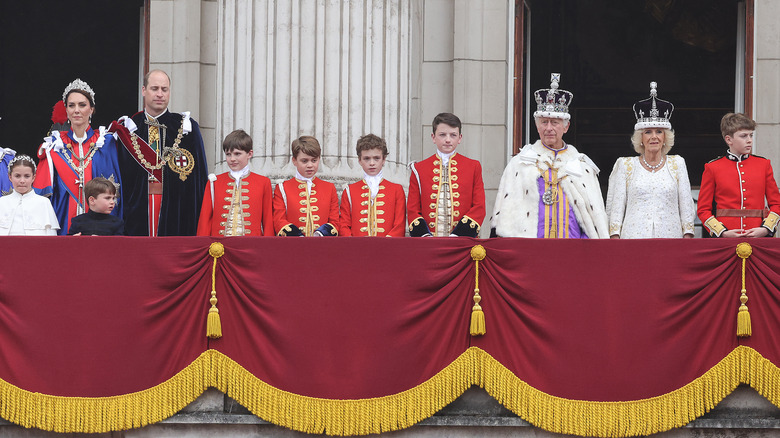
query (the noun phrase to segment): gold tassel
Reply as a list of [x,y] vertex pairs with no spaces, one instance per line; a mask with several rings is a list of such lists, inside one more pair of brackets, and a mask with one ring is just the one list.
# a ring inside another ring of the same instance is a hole
[[486,327],[485,316],[481,306],[480,305],[481,297],[479,293],[479,261],[484,260],[486,256],[486,249],[481,245],[475,245],[471,250],[471,256],[475,263],[475,287],[473,300],[475,305],[472,308],[470,327],[470,335],[475,336],[484,335],[486,332]]
[[221,321],[218,308],[217,309],[216,286],[215,282],[217,259],[224,255],[224,246],[219,242],[213,242],[210,246],[209,251],[209,255],[213,257],[212,276],[212,286],[211,297],[209,300],[211,307],[208,314],[207,321],[207,329],[206,336],[211,339],[217,339],[222,337],[222,330]]
[[742,260],[742,270],[741,274],[742,284],[740,300],[740,304],[738,312],[737,325],[737,337],[750,337],[752,334],[751,318],[746,303],[748,300],[745,282],[746,260],[752,253],[752,249],[751,245],[745,242],[737,244],[736,253]]

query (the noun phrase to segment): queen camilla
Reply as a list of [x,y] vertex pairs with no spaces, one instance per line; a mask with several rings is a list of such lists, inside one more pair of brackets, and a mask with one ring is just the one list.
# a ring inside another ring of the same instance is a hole
[[609,223],[610,238],[693,238],[695,212],[685,160],[681,156],[667,154],[674,144],[674,134],[670,120],[674,107],[670,102],[657,98],[657,83],[651,82],[650,98],[639,101],[633,107],[637,122],[631,139],[634,149],[640,156],[622,157],[617,160],[610,175],[606,206]]

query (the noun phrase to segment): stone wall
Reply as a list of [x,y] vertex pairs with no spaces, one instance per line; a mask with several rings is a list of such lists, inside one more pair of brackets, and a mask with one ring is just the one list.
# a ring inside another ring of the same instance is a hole
[[210,167],[219,172],[226,170],[220,147],[222,137],[234,129],[245,129],[255,140],[254,170],[279,182],[295,173],[289,161],[289,143],[300,134],[312,134],[320,140],[323,151],[320,175],[341,185],[362,175],[353,150],[358,136],[372,132],[387,139],[390,152],[384,177],[408,186],[408,162],[429,156],[436,150],[430,138],[431,121],[438,112],[455,112],[463,121],[464,140],[458,151],[482,161],[490,214],[500,175],[509,157],[508,131],[513,2],[505,0],[374,0],[363,2],[343,0],[153,0],[151,9],[150,68],[166,69],[172,77],[171,110],[188,111],[201,123]]
[[216,140],[216,84],[217,53],[216,39],[217,10],[221,2],[214,0],[152,0],[150,13],[149,62],[149,69],[161,69],[169,73],[172,79],[170,109],[177,112],[190,111],[192,116],[200,125],[210,166],[214,165],[216,144],[221,143]]
[[409,0],[366,1],[324,0],[227,0],[219,3],[217,83],[217,138],[222,138],[233,129],[243,128],[255,139],[254,170],[277,181],[289,178],[295,171],[290,162],[290,142],[301,135],[313,135],[320,141],[323,155],[319,175],[342,185],[362,177],[362,171],[357,164],[355,144],[360,135],[374,133],[386,139],[390,153],[384,174],[389,180],[405,179],[410,137],[410,43],[411,9]]
[[754,48],[755,52],[754,81],[754,118],[758,123],[755,141],[754,153],[768,158],[772,161],[776,179],[780,172],[780,3],[775,0],[755,0],[755,41]]
[[[408,161],[423,159],[436,151],[430,138],[431,121],[438,112],[452,111],[464,121],[462,153],[482,161],[490,217],[500,175],[511,154],[511,89],[514,49],[514,0],[373,0],[362,2],[343,0],[151,0],[150,68],[164,68],[173,78],[171,109],[178,111],[189,110],[202,126],[210,168],[225,171],[220,140],[234,128],[244,128],[255,138],[256,150],[252,168],[278,181],[293,174],[288,151],[291,140],[301,134],[314,134],[322,143],[324,155],[320,175],[342,185],[361,176],[353,146],[359,136],[370,131],[387,138],[391,152],[384,176],[408,186]],[[754,116],[758,122],[756,153],[773,160],[776,173],[780,171],[780,48],[780,4],[774,0],[755,0]],[[481,237],[487,237],[489,226],[484,226]]]
[[471,1],[467,0],[424,0],[422,8],[422,33],[416,47],[421,51],[421,64],[419,109],[420,119],[416,121],[421,126],[419,142],[411,145],[411,157],[415,160],[423,159],[436,151],[431,138],[431,122],[438,112],[454,112],[463,122],[463,140],[458,148],[458,152],[482,162],[487,201],[487,216],[480,237],[489,237],[488,220],[491,214],[500,178],[511,154],[511,144],[508,137],[511,99],[509,98],[513,50],[513,31],[514,1],[498,0]]

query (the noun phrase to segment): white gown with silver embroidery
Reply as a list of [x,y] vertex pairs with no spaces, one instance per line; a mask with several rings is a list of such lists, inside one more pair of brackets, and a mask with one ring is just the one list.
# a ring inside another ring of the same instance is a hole
[[606,203],[610,235],[618,235],[622,238],[681,238],[685,234],[693,234],[695,212],[685,160],[680,156],[668,155],[665,165],[656,172],[650,172],[641,165],[639,157],[622,157],[617,160],[609,179],[609,189]]

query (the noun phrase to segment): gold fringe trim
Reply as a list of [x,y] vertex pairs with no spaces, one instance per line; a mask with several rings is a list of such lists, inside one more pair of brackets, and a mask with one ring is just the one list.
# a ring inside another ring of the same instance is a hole
[[741,383],[747,383],[780,408],[780,369],[751,348],[740,345],[704,374],[688,384],[672,392],[648,399],[620,402],[601,402],[573,400],[552,396],[533,388],[521,380],[487,353],[482,350],[479,367],[483,373],[480,385],[497,400],[526,421],[549,432],[582,436],[611,437],[626,437],[648,435],[681,427],[711,410]]
[[757,351],[749,347],[743,346],[739,346],[734,351],[739,351],[743,365],[743,373],[740,377],[740,382],[748,384],[760,394],[776,406],[780,408],[780,368],[765,358]]
[[177,413],[203,393],[208,387],[208,375],[211,371],[211,353],[206,351],[184,369],[163,383],[142,391],[110,397],[69,397],[48,395],[24,390],[0,379],[0,417],[26,428],[33,428],[62,433],[100,433],[138,428],[161,421]]
[[313,434],[324,434],[336,436],[363,435],[385,432],[407,428],[431,416],[456,399],[473,384],[479,349],[469,348],[454,361],[434,376],[414,388],[395,394],[377,398],[344,400],[307,397],[278,389],[258,379],[236,362],[221,353],[214,352],[214,368],[219,369],[219,380],[214,386],[266,421],[298,431]]
[[161,421],[177,413],[211,386],[231,397],[258,416],[272,423],[305,433],[341,436],[380,433],[407,428],[433,415],[458,397],[472,385],[481,386],[497,400],[520,417],[546,431],[580,436],[627,437],[652,434],[680,427],[708,412],[741,383],[748,384],[775,405],[780,407],[780,369],[751,347],[738,346],[717,364],[697,379],[670,393],[647,399],[619,402],[598,402],[567,399],[550,395],[531,387],[486,352],[472,346],[436,375],[415,387],[399,393],[377,398],[344,400],[307,397],[276,388],[260,380],[232,359],[215,350],[207,350],[183,370],[164,383],[140,392],[110,397],[60,397],[25,391],[0,379],[0,416],[20,426],[64,433],[98,433],[136,428]]

